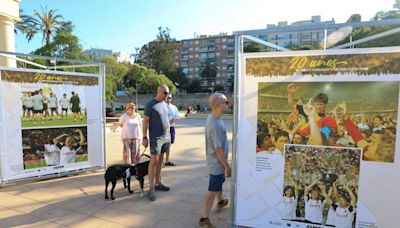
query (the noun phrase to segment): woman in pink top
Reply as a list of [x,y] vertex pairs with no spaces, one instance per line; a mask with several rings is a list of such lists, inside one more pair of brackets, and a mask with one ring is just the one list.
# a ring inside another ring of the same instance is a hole
[[140,143],[141,142],[137,142],[142,139],[141,133],[141,129],[142,121],[140,116],[135,110],[135,103],[128,103],[126,107],[126,112],[120,117],[119,121],[119,125],[122,129],[121,137],[123,144],[123,159],[126,163],[131,164],[137,163],[139,156],[138,151]]

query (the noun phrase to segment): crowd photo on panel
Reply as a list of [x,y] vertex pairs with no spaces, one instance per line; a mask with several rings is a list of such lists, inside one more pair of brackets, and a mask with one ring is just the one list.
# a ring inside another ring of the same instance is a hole
[[55,92],[49,87],[45,87],[32,91],[23,91],[21,96],[22,108],[22,127],[33,126],[43,126],[52,121],[62,125],[69,124],[66,122],[78,123],[84,121],[86,118],[86,108],[82,106],[82,101],[77,92],[73,91],[69,94],[65,93],[59,98]]
[[284,156],[284,176],[283,197],[279,207],[282,219],[336,227],[354,227],[357,210],[358,181],[360,173],[360,161],[390,163],[394,163],[399,87],[398,83],[386,82],[297,82],[295,83],[259,83],[258,106],[257,139],[256,155],[275,154]]

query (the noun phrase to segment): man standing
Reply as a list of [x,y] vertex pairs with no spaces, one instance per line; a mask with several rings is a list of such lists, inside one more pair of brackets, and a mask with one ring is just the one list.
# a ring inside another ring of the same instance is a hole
[[73,90],[71,93],[72,95],[70,99],[70,107],[73,114],[74,122],[78,121],[77,120],[77,118],[79,115],[81,120],[82,120],[82,116],[80,116],[80,100],[76,93]]
[[[172,101],[172,96],[173,95],[169,94],[166,99],[166,101],[168,109],[168,117],[170,125],[171,144],[174,144],[175,140],[175,124],[178,117],[179,119],[179,112],[177,107],[171,103]],[[165,166],[175,166],[175,164],[174,163],[170,161],[170,151],[169,151],[167,152],[166,153],[166,159]]]
[[[147,103],[145,107],[143,121],[143,141],[142,143],[144,147],[148,147],[150,139],[150,163],[148,168],[149,182],[150,188],[148,196],[151,201],[156,201],[155,190],[164,191],[169,191],[170,188],[162,184],[160,181],[161,168],[163,160],[163,153],[169,152],[170,144],[171,140],[170,137],[167,105],[164,101],[169,94],[169,88],[165,85],[158,86],[156,97]],[[149,128],[149,140],[147,137],[147,131]]]
[[204,195],[202,215],[198,224],[199,227],[214,227],[209,220],[209,212],[212,206],[215,197],[216,195],[218,201],[216,206],[218,210],[224,208],[228,203],[228,199],[222,199],[222,186],[225,180],[225,176],[230,178],[231,174],[231,169],[227,161],[229,149],[226,131],[223,120],[221,118],[222,114],[228,110],[228,101],[225,95],[218,93],[213,93],[209,99],[209,105],[212,111],[208,117],[206,123],[205,133],[206,139],[206,158],[209,175],[209,179],[208,192]]

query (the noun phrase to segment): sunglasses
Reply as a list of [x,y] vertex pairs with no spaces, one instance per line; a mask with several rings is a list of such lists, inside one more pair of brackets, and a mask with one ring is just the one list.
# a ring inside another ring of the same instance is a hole
[[169,97],[166,99],[170,100],[173,98]]
[[165,95],[171,94],[168,92],[164,92],[164,96]]
[[226,103],[224,104],[229,105],[229,101],[225,101],[227,102],[220,102],[222,103]]

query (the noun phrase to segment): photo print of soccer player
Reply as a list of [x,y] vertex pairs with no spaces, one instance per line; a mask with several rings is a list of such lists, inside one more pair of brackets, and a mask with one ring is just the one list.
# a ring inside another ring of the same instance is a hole
[[284,132],[289,135],[289,143],[294,144],[317,145],[346,147],[363,148],[363,161],[394,163],[397,125],[399,86],[399,82],[383,81],[373,81],[371,82],[280,82],[276,83],[264,82],[259,83],[258,102],[257,137],[257,153],[276,150],[278,141],[277,136]]
[[345,147],[313,146],[303,145],[285,145],[285,170],[283,192],[283,196],[280,207],[281,219],[323,225],[328,225],[338,227],[347,227],[352,228],[355,223],[355,217],[357,206],[357,201],[361,152],[360,148]]
[[36,129],[22,130],[23,153],[24,169],[38,168],[40,167],[55,166],[69,164],[77,162],[88,161],[88,152],[86,140],[87,140],[87,127],[72,127],[68,128],[58,128]]

